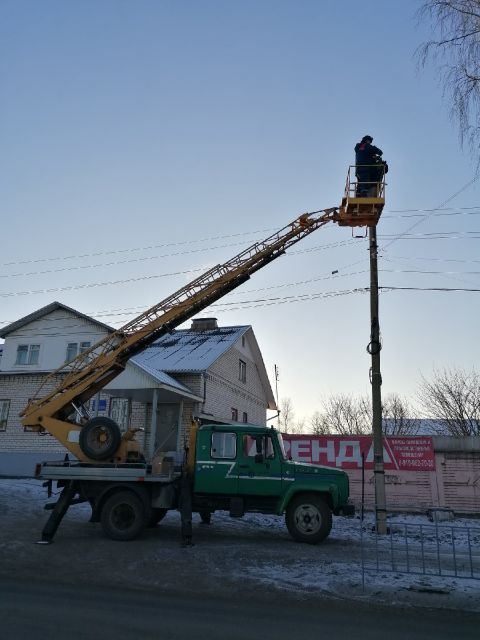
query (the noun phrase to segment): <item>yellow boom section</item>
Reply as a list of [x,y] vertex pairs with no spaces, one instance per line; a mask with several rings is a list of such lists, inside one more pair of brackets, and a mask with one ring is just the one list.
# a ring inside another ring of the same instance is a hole
[[[64,446],[81,460],[89,459],[81,452],[78,442],[78,435],[82,425],[66,420],[75,410],[87,420],[88,415],[82,406],[108,383],[123,371],[128,360],[164,334],[169,333],[184,322],[246,281],[252,274],[284,253],[288,248],[328,222],[336,220],[338,208],[331,208],[304,214],[265,240],[254,244],[224,264],[216,266],[108,336],[104,338],[70,362],[47,376],[36,396],[21,413],[24,427],[36,431],[47,431],[56,437]],[[41,391],[52,387],[59,374],[64,374],[68,371],[61,383],[40,398]]]

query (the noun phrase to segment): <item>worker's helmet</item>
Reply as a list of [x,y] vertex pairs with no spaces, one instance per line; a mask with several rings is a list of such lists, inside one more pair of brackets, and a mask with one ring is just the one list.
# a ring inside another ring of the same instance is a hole
[[362,143],[366,142],[371,143],[373,142],[373,137],[369,135],[367,135],[363,137],[361,141]]

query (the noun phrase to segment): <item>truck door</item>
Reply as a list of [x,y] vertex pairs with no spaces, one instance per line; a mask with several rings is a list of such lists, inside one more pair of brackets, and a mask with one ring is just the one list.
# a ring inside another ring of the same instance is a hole
[[253,433],[240,436],[238,459],[238,494],[243,495],[271,496],[280,495],[282,491],[282,465],[278,454],[275,450],[272,437],[266,434],[260,435]]
[[208,493],[232,495],[236,495],[238,482],[237,471],[237,434],[233,432],[199,430],[197,437],[197,453],[195,467],[195,493]]

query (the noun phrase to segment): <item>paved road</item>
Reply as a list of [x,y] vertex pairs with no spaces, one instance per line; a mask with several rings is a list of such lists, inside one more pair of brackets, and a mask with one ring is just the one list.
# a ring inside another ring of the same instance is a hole
[[159,640],[184,640],[189,637],[212,640],[252,640],[289,639],[326,637],[330,640],[386,640],[434,640],[457,638],[461,640],[478,639],[480,615],[442,610],[390,609],[317,598],[302,601],[277,592],[259,597],[250,592],[244,600],[229,600],[200,595],[170,594],[161,591],[77,586],[35,582],[21,582],[2,579],[0,583],[0,605],[1,637],[19,640],[127,640]]

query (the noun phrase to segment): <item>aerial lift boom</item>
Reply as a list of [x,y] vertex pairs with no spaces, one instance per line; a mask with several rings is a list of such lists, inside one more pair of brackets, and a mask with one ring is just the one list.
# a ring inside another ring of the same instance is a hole
[[[85,404],[101,389],[123,371],[128,360],[160,337],[171,332],[178,326],[249,279],[251,275],[284,253],[290,247],[320,227],[335,219],[337,208],[332,208],[301,215],[291,223],[263,241],[254,244],[225,263],[214,267],[190,283],[101,340],[67,364],[48,375],[38,392],[22,413],[24,426],[27,430],[50,433],[81,461],[104,460],[123,462],[129,458],[134,459],[138,447],[130,430],[122,439],[113,422],[104,418],[90,420]],[[53,386],[43,397],[38,398],[39,392]],[[59,374],[65,374],[66,369],[66,374],[60,383],[55,384]],[[76,413],[76,420],[70,417]]]
[[89,400],[124,370],[128,360],[165,334],[170,333],[181,324],[249,279],[251,275],[283,254],[293,245],[329,222],[351,227],[376,225],[382,210],[384,201],[384,182],[378,186],[378,197],[368,199],[350,198],[355,186],[349,177],[341,206],[303,214],[292,222],[264,240],[254,244],[223,264],[214,267],[190,283],[101,340],[69,362],[47,376],[36,395],[21,413],[23,426],[27,430],[51,434],[82,463],[95,461],[118,462],[141,460],[140,448],[131,429],[122,435],[114,421],[105,417],[90,418],[86,405]]

